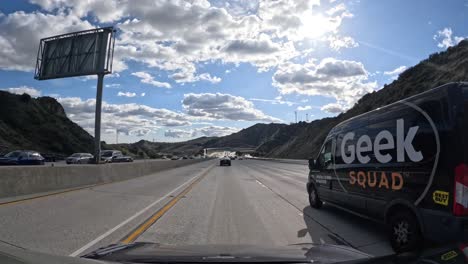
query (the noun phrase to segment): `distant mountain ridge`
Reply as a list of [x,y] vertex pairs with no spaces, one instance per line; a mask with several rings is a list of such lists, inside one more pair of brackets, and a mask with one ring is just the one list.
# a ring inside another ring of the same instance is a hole
[[[324,139],[332,127],[347,119],[447,83],[468,80],[468,40],[463,40],[457,46],[451,47],[445,51],[431,55],[425,60],[401,73],[398,79],[380,89],[364,96],[349,110],[335,117],[316,120],[309,123],[303,122],[288,125],[284,124],[257,124],[230,135],[222,137],[203,137],[184,142],[170,143],[151,142],[144,140],[129,144],[111,144],[102,146],[108,149],[112,148],[122,150],[126,153],[134,156],[155,158],[166,154],[183,155],[202,154],[204,148],[231,147],[248,148],[254,148],[257,155],[282,158],[304,159],[316,156]],[[0,91],[0,152],[8,149],[23,148],[30,148],[42,151],[67,154],[74,152],[92,152],[93,146],[93,137],[67,118],[62,107],[55,99],[48,97],[32,98],[28,95],[16,95]]]

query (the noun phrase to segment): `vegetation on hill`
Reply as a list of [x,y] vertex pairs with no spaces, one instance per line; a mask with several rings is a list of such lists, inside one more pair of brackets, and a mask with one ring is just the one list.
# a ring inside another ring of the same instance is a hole
[[28,94],[18,95],[3,91],[0,91],[0,153],[4,153],[16,149],[29,149],[52,154],[69,154],[75,152],[89,152],[93,150],[93,137],[77,124],[68,119],[62,106],[54,98],[48,97],[32,98]]

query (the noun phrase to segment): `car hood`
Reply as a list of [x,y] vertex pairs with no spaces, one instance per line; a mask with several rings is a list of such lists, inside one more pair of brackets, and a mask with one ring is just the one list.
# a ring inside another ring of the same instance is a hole
[[127,245],[113,245],[99,249],[82,257],[108,261],[131,262],[240,262],[306,262],[333,263],[345,261],[370,258],[370,255],[346,246],[331,245],[300,244],[281,247],[267,247],[248,245],[192,245],[178,246],[164,245],[153,243],[144,243],[140,242]]

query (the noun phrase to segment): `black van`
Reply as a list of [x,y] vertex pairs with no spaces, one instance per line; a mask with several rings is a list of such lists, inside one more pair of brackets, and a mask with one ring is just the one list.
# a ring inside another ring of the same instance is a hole
[[450,83],[355,117],[338,124],[329,133],[316,159],[308,161],[310,170],[307,187],[311,207],[318,208],[322,207],[322,201],[351,212],[382,221],[386,224],[392,247],[398,252],[414,250],[422,246],[424,239],[442,242],[457,241],[468,242],[468,83]]

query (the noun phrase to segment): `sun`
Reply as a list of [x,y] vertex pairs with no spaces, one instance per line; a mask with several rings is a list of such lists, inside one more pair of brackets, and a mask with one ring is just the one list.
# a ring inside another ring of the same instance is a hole
[[315,15],[310,14],[302,17],[301,19],[302,25],[298,32],[303,38],[315,39],[319,38],[325,34],[332,31],[336,29],[335,24],[332,19],[326,17],[320,14],[313,14]]

